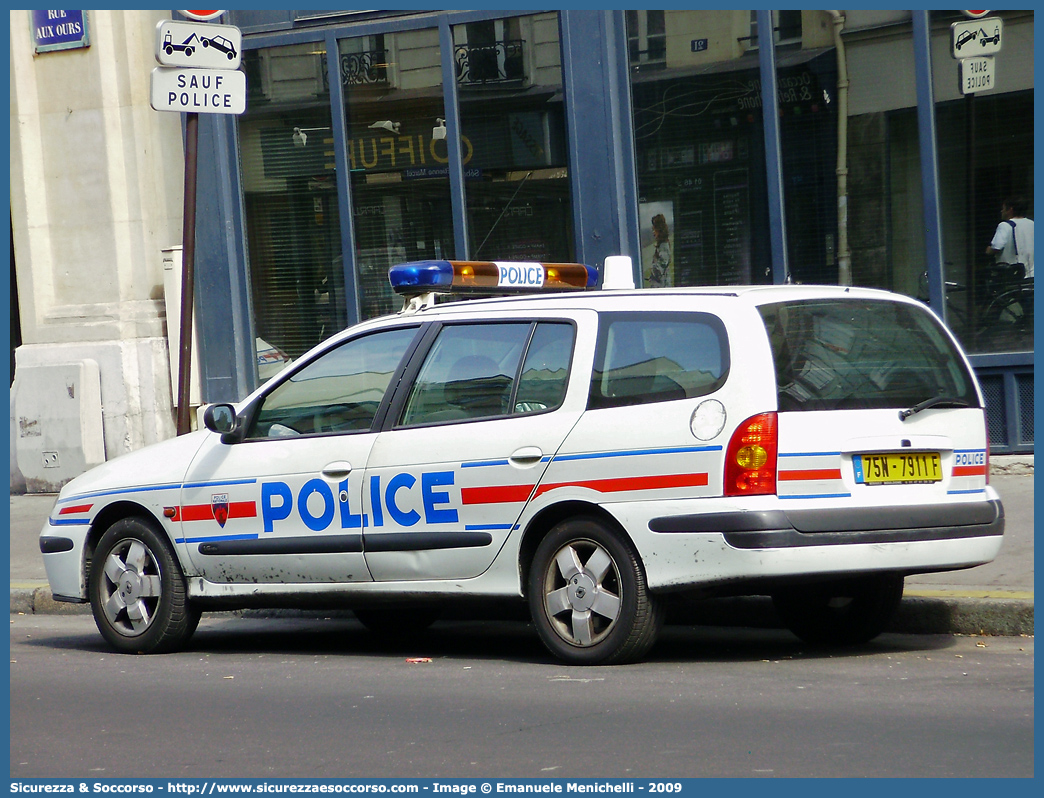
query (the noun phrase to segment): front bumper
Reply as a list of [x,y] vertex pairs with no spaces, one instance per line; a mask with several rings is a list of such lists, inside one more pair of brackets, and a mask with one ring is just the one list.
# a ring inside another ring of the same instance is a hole
[[40,537],[40,547],[49,584],[54,600],[81,603],[88,601],[84,563],[84,550],[89,527],[85,525],[67,525],[57,526],[46,523],[43,528]]

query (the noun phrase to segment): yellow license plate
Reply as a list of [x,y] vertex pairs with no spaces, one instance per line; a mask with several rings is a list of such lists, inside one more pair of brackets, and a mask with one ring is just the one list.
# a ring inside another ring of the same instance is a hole
[[856,455],[853,459],[856,482],[866,484],[921,484],[938,482],[942,479],[940,454],[936,452],[909,452],[907,453],[889,453]]

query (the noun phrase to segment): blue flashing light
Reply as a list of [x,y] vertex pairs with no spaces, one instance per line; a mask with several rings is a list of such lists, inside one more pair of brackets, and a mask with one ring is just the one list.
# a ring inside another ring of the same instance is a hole
[[451,262],[444,260],[429,260],[399,264],[389,269],[389,279],[394,292],[402,294],[412,294],[425,293],[442,290],[447,291],[452,288],[454,271]]

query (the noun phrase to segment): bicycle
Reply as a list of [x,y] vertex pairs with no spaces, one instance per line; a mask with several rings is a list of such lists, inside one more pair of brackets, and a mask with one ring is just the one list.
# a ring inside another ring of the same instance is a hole
[[[945,280],[946,312],[947,324],[954,330],[972,352],[992,352],[1028,350],[1033,348],[1034,310],[1034,279],[1025,277],[1023,264],[990,264],[976,271],[975,302],[970,303],[968,286],[955,281]],[[927,276],[927,271],[921,275],[918,298],[929,305]],[[963,304],[951,296],[962,294]],[[947,267],[953,267],[953,262],[946,262]]]

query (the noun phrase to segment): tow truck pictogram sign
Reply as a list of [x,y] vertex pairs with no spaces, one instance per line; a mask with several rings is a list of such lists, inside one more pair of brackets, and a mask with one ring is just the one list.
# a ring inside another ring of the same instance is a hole
[[157,39],[156,56],[159,63],[164,66],[221,69],[236,69],[240,66],[242,37],[239,28],[234,26],[164,20],[157,25]]

